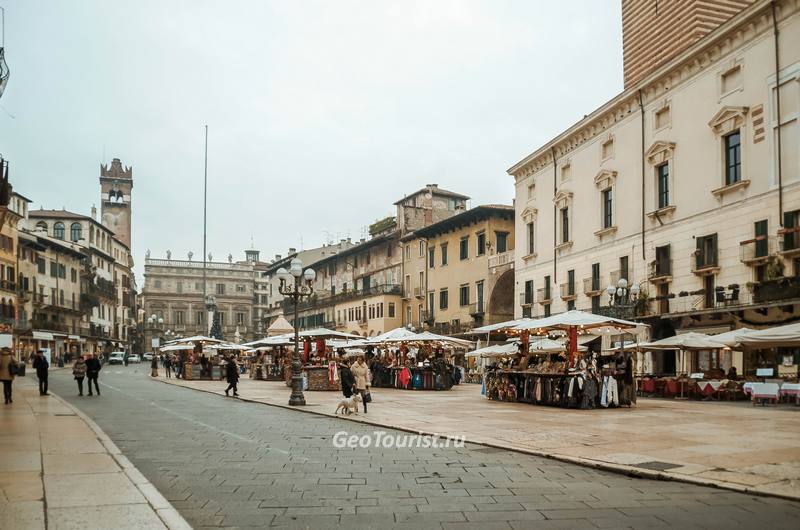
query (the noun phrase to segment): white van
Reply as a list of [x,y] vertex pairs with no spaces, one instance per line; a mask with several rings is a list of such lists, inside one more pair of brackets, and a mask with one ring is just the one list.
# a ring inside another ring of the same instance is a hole
[[109,356],[108,364],[122,364],[124,363],[124,359],[125,353],[123,352],[112,352]]

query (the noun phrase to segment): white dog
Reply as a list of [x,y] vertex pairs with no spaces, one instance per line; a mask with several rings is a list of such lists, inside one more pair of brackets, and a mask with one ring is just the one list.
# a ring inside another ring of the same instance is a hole
[[335,414],[338,414],[341,409],[342,414],[350,414],[353,412],[358,415],[358,403],[362,401],[360,394],[354,394],[351,398],[347,398],[343,399],[339,402],[335,411]]

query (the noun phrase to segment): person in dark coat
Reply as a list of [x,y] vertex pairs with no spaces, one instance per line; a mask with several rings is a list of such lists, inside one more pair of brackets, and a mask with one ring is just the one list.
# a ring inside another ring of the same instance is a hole
[[39,391],[40,395],[48,395],[48,374],[49,364],[42,351],[37,351],[36,356],[33,362],[33,368],[36,369],[37,376],[39,383]]
[[88,380],[88,395],[93,396],[92,387],[93,382],[98,397],[100,394],[98,383],[98,379],[99,373],[102,367],[99,359],[98,359],[96,354],[92,354],[86,361],[86,372]]
[[345,398],[350,398],[353,394],[353,389],[355,384],[355,380],[346,361],[341,363],[339,369],[342,392]]
[[164,360],[163,363],[167,378],[171,378],[172,368],[172,361],[171,356],[168,354],[164,356]]
[[229,384],[225,392],[226,396],[229,396],[229,392],[232,388],[234,396],[238,397],[238,391],[237,386],[239,378],[239,370],[234,357],[230,356],[226,365],[226,379]]

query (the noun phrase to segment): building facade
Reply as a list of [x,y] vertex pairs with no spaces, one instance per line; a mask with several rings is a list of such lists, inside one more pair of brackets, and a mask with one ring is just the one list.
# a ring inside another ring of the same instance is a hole
[[29,200],[18,193],[12,191],[8,206],[3,209],[0,231],[0,333],[9,334],[15,337],[26,330],[28,326],[26,315],[21,311],[21,298],[19,294],[19,266],[17,258],[18,248],[18,225],[27,215]]
[[417,328],[430,327],[441,333],[454,334],[487,324],[510,320],[514,312],[514,207],[505,205],[485,205],[466,210],[444,220],[416,230],[403,240],[404,273],[403,284],[403,324]]
[[[625,91],[507,170],[515,179],[516,238],[522,250],[515,255],[516,289],[521,301],[514,314],[539,316],[575,308],[649,319],[655,339],[686,329],[723,330],[749,325],[784,322],[800,316],[800,291],[796,287],[800,270],[800,95],[800,8],[796,0],[752,2],[717,28],[629,86]],[[634,300],[628,289],[635,284],[640,292]],[[778,31],[773,26],[773,8]]]

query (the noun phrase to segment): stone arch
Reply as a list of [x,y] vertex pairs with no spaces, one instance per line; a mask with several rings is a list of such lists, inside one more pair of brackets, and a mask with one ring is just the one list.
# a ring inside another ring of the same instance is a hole
[[514,311],[514,270],[510,269],[502,273],[494,285],[489,297],[489,302],[487,308],[487,312],[493,316],[502,315],[513,317]]

